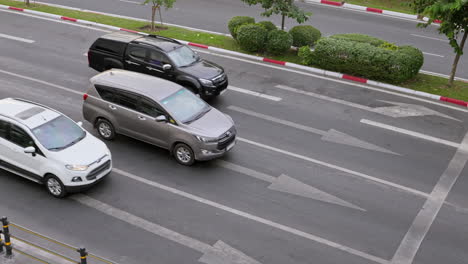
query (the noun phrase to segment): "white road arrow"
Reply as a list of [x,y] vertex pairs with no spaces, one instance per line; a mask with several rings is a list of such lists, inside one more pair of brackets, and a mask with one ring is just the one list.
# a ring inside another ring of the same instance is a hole
[[461,122],[461,121],[452,117],[433,110],[420,105],[408,104],[388,101],[378,100],[380,101],[395,105],[390,107],[380,107],[374,108],[363,105],[350,102],[343,100],[330,97],[323,95],[301,90],[294,88],[282,85],[277,85],[276,88],[300,94],[308,95],[309,96],[332,102],[356,108],[396,118],[417,116],[434,115],[454,120]]
[[228,106],[227,108],[231,110],[273,122],[283,125],[306,131],[312,133],[317,134],[323,136],[320,138],[324,141],[332,142],[365,149],[375,151],[396,155],[401,155],[376,145],[367,142],[351,136],[342,132],[332,129],[325,131],[306,126],[289,121],[280,119],[267,115],[259,113],[249,110],[235,106]]
[[372,111],[378,113],[388,116],[395,117],[395,118],[406,117],[433,115],[442,117],[454,120],[461,122],[461,121],[450,116],[441,113],[423,106],[419,105],[409,104],[389,101],[379,100],[379,101],[394,105],[395,106],[373,108]]
[[95,199],[85,195],[77,194],[70,198],[82,204],[95,209],[103,213],[113,217],[149,232],[185,246],[193,249],[203,254],[199,261],[199,262],[207,264],[261,264],[261,263],[251,258],[238,250],[233,248],[221,241],[217,241],[213,246],[176,232],[144,219],[126,212]]
[[248,168],[238,165],[222,160],[217,160],[216,164],[221,167],[244,174],[245,175],[265,181],[271,183],[268,187],[269,189],[304,197],[316,200],[362,211],[366,211],[366,210],[351,203],[313,187],[309,185],[303,183],[295,179],[283,174],[278,177],[274,177]]

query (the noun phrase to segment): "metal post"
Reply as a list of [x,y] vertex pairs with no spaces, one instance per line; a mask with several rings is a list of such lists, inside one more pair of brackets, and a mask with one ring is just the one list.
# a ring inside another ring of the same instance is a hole
[[0,254],[3,253],[3,245],[4,247],[2,236],[1,235],[3,232],[4,231],[0,230]]
[[87,264],[87,257],[88,253],[87,253],[85,248],[79,248],[78,250],[77,248],[77,252],[81,253],[80,254],[81,262],[79,263],[83,264]]
[[11,257],[12,255],[12,247],[10,239],[9,227],[9,223],[7,219],[7,217],[2,217],[1,219],[3,227],[3,232],[5,239],[6,257]]

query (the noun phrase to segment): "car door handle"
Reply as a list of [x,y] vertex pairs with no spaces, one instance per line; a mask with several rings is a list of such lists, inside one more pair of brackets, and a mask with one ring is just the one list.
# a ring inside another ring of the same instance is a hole
[[142,116],[138,116],[138,119],[143,121],[147,119],[146,118]]
[[146,68],[149,70],[154,71],[163,72],[161,70],[151,67],[147,66]]
[[115,106],[111,105],[109,105],[109,108],[112,110],[116,110],[117,108]]
[[133,62],[129,60],[127,60],[125,61],[129,64],[140,66],[140,64]]

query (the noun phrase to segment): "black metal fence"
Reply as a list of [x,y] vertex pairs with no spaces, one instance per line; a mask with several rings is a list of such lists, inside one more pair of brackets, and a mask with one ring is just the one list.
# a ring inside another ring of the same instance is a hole
[[[2,217],[1,220],[2,228],[0,231],[0,258],[14,258],[16,254],[21,255],[34,260],[40,263],[51,264],[56,264],[49,260],[45,260],[35,254],[37,252],[44,252],[49,255],[61,260],[60,262],[79,264],[98,264],[102,263],[107,264],[115,264],[115,263],[98,256],[88,253],[84,247],[77,248],[43,235],[21,226],[8,221],[7,217]],[[48,243],[69,252],[64,253],[39,245],[38,240],[46,241]],[[26,239],[11,233],[12,228],[19,233],[27,234],[29,236],[36,239]],[[28,246],[28,250],[17,248],[12,240]]]

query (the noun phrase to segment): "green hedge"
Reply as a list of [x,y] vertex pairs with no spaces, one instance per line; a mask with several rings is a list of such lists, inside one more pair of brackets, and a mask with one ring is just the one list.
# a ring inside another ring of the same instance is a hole
[[248,24],[246,25],[241,25],[237,30],[237,40],[240,46],[243,50],[251,52],[255,52],[264,50],[267,39],[268,31],[262,25],[258,24]]
[[280,55],[286,53],[291,47],[293,40],[292,36],[287,32],[282,30],[277,30],[277,29],[269,32],[266,45],[267,52],[274,55]]
[[324,69],[348,74],[391,83],[400,83],[414,77],[419,71],[423,63],[423,55],[421,51],[411,46],[404,46],[400,47],[396,50],[391,50],[379,47],[366,43],[334,38],[322,38],[316,45],[314,52],[308,52],[306,47],[301,48],[299,54],[305,64],[317,66]]
[[237,38],[237,29],[242,25],[255,23],[255,19],[251,17],[245,16],[235,16],[230,19],[228,23],[228,28],[232,37],[235,39]]
[[321,32],[317,29],[309,25],[297,25],[299,26],[295,26],[288,32],[292,35],[293,39],[293,46],[298,47],[307,46],[311,46],[315,44],[317,40],[321,39]]
[[262,21],[257,23],[263,25],[268,32],[273,31],[271,30],[276,30],[277,28],[275,24],[269,21]]
[[362,34],[352,33],[348,34],[338,34],[330,36],[330,38],[347,40],[356,42],[367,43],[377,47],[382,45],[386,43],[386,41],[378,38]]

